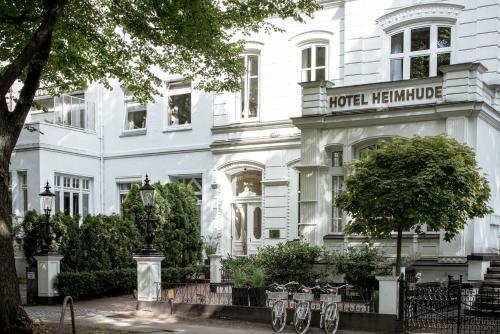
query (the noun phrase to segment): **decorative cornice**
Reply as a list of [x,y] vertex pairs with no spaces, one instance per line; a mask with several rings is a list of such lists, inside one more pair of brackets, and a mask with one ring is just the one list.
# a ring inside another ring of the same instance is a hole
[[77,150],[73,148],[69,148],[58,146],[41,143],[36,143],[33,144],[16,145],[14,152],[18,153],[18,152],[41,151],[46,151],[77,156],[94,159],[100,159],[100,154],[81,150]]
[[139,157],[154,156],[164,155],[171,154],[182,154],[198,152],[209,152],[209,147],[202,145],[196,145],[198,146],[176,147],[168,149],[155,149],[144,151],[121,152],[117,153],[113,153],[103,154],[104,160],[131,158]]
[[242,138],[227,140],[215,140],[210,146],[212,153],[216,154],[219,153],[224,153],[237,152],[266,150],[275,149],[296,148],[300,148],[300,135],[293,135],[291,136],[286,136],[271,138]]
[[376,20],[377,24],[386,32],[391,31],[400,27],[406,25],[421,21],[437,21],[455,23],[464,6],[455,4],[437,3],[425,3],[406,7],[396,10],[382,16]]
[[287,179],[269,179],[267,180],[262,180],[261,183],[267,186],[272,186],[287,185],[289,184],[289,180]]

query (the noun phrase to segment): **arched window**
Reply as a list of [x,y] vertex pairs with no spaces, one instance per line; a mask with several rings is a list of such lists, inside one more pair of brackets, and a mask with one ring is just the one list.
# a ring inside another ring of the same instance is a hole
[[254,170],[244,170],[233,175],[232,177],[233,193],[236,197],[246,193],[254,193],[254,196],[262,196],[262,188],[261,184],[262,176],[262,172]]

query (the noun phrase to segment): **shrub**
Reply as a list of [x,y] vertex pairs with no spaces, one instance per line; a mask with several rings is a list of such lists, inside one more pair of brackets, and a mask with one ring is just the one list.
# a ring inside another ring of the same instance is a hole
[[282,284],[292,281],[296,281],[302,284],[309,286],[315,285],[317,281],[325,281],[328,276],[328,272],[324,270],[318,270],[313,267],[313,263],[319,259],[325,256],[325,251],[320,247],[304,243],[281,243],[274,246],[269,246],[262,249],[257,255],[255,260],[265,271],[267,275],[267,283],[276,282]]
[[[156,230],[155,247],[162,252],[165,259],[163,264],[167,267],[185,267],[190,266],[201,260],[201,256],[202,244],[200,232],[200,221],[197,203],[197,199],[191,186],[176,182],[163,185],[157,182],[154,186],[156,190],[156,197],[153,209],[153,218],[156,219]],[[140,195],[139,186],[134,184],[123,204],[125,216],[136,224],[139,230],[143,232],[145,224],[144,222],[146,217]]]
[[108,296],[114,296],[129,293],[136,289],[137,283],[136,269],[129,269],[123,269],[88,272],[66,272],[60,273],[57,277],[57,287],[61,296],[71,296],[75,299],[87,299],[98,298]]
[[335,265],[337,273],[345,275],[344,278],[346,282],[360,289],[366,289],[371,290],[376,288],[377,284],[375,277],[376,270],[380,267],[384,265],[384,258],[374,246],[370,244],[366,244],[356,247],[350,247],[343,253],[333,253],[331,257],[331,262]]
[[189,280],[195,280],[199,278],[204,273],[206,278],[209,271],[209,265],[195,265],[195,266],[180,268],[163,268],[161,274],[162,282],[172,283],[176,283],[185,282]]
[[264,268],[257,262],[255,257],[239,257],[237,258],[229,258],[223,261],[223,270],[226,274],[230,276],[233,281],[235,287],[251,286],[252,287],[261,287],[265,285],[266,281],[266,273]]

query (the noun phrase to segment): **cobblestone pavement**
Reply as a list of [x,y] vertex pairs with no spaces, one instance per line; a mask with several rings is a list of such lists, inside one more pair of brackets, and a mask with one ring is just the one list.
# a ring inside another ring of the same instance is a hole
[[[154,315],[150,312],[135,310],[136,302],[132,296],[123,296],[119,297],[105,298],[95,300],[76,302],[74,307],[76,323],[80,326],[99,328],[123,329],[139,332],[160,334],[167,333],[220,334],[239,334],[250,333],[261,334],[273,332],[269,324],[254,323],[231,320],[222,320],[195,318],[191,319],[173,317],[169,315]],[[26,306],[25,310],[34,321],[49,323],[59,323],[61,314],[61,305],[54,306]],[[65,314],[66,324],[70,323],[70,311],[68,307]],[[324,332],[314,327],[309,333],[314,334]],[[358,332],[346,331],[338,331],[337,334],[354,334]],[[289,326],[283,333],[294,333],[293,327]]]

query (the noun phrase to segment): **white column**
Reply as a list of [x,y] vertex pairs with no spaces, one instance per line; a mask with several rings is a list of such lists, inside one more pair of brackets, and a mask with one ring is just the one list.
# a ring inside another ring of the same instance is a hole
[[222,282],[221,271],[222,265],[222,261],[221,263],[222,256],[217,254],[212,254],[214,255],[209,255],[210,263],[210,283],[220,283]]
[[56,276],[60,273],[60,262],[63,256],[58,254],[43,254],[35,256],[37,263],[38,291],[38,296],[47,298],[56,297],[60,295],[55,287]]
[[387,314],[398,315],[398,277],[394,276],[376,276],[376,278],[379,282],[379,314]]
[[162,256],[143,256],[137,255],[132,258],[137,262],[137,291],[138,301],[156,301],[161,287],[161,261],[165,258]]

